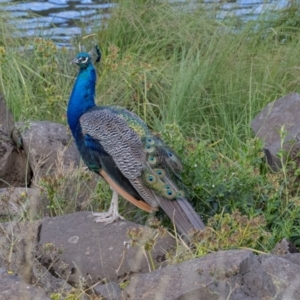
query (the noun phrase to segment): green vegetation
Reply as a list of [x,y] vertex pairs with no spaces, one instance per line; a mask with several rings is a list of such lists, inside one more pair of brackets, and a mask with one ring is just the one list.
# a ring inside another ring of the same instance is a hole
[[[259,19],[242,26],[237,19],[216,20],[213,16],[199,9],[188,12],[172,7],[165,1],[150,1],[122,0],[113,11],[106,27],[95,29],[95,35],[81,38],[80,43],[88,50],[94,42],[99,43],[103,52],[102,63],[98,66],[97,99],[98,104],[116,104],[124,106],[135,112],[142,118],[174,148],[183,159],[184,167],[183,180],[193,205],[210,226],[216,237],[225,228],[233,243],[212,243],[208,240],[197,248],[198,254],[234,247],[252,247],[259,251],[270,251],[276,242],[285,237],[291,240],[300,248],[300,197],[297,185],[298,166],[288,163],[276,174],[270,171],[264,161],[261,142],[254,138],[250,124],[257,113],[268,103],[291,92],[299,92],[300,70],[299,48],[300,44],[299,9],[292,7],[275,18],[264,14]],[[48,120],[65,123],[65,110],[77,69],[68,64],[74,54],[64,49],[57,49],[51,41],[42,39],[26,40],[14,39],[11,34],[15,30],[2,23],[0,38],[0,88],[17,120]],[[43,186],[49,193],[51,208],[57,215],[64,212],[64,203],[50,182],[46,180]],[[239,243],[230,234],[236,231],[250,234]],[[98,187],[96,193],[108,195],[110,191]],[[245,222],[236,222],[237,217]],[[129,211],[133,219],[137,217]],[[143,214],[138,217],[145,218]]]

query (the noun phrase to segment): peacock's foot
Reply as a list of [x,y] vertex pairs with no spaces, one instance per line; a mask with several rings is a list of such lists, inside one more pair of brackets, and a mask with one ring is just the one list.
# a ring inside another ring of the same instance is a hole
[[97,222],[102,222],[106,224],[109,224],[114,222],[120,219],[123,220],[125,219],[118,213],[118,196],[117,192],[113,190],[113,194],[109,210],[107,212],[97,213],[93,213],[94,218],[95,217],[94,221]]
[[97,213],[93,213],[94,221],[97,222],[101,222],[106,224],[106,225],[114,222],[120,219],[123,220],[125,219],[117,212],[111,211],[110,210],[107,212]]

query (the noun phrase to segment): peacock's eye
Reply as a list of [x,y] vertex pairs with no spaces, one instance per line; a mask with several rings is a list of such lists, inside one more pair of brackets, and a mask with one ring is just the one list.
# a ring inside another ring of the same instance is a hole
[[87,57],[80,57],[79,59],[81,63],[86,63],[87,62],[89,58]]

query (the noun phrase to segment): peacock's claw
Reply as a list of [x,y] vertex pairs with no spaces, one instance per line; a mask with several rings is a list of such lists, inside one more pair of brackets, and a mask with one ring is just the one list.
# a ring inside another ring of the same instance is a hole
[[106,224],[106,225],[114,222],[120,219],[122,220],[126,220],[118,213],[118,194],[113,189],[113,194],[109,210],[107,212],[93,213],[93,217],[95,217],[94,221],[97,222],[101,222]]
[[101,222],[106,224],[106,225],[114,222],[119,220],[125,220],[119,213],[115,214],[112,212],[108,211],[108,212],[97,213],[93,213],[94,221],[97,222]]

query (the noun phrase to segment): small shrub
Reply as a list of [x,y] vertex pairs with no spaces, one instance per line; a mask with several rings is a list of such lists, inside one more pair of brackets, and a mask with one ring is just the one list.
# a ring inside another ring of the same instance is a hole
[[225,213],[221,214],[217,214],[208,220],[207,227],[202,231],[194,235],[193,239],[196,249],[196,256],[201,255],[200,256],[209,252],[238,248],[249,248],[257,250],[265,250],[262,245],[267,245],[271,236],[271,234],[265,230],[266,226],[266,221],[262,215],[250,218],[240,213],[239,210],[235,210],[232,214]]

